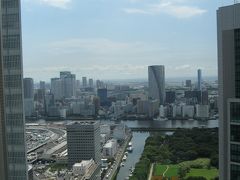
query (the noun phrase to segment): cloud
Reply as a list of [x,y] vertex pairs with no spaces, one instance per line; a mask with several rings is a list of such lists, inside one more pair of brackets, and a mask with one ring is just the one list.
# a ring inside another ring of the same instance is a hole
[[167,49],[160,46],[162,45],[151,43],[152,44],[140,42],[126,42],[114,41],[109,39],[103,38],[74,38],[72,39],[67,39],[60,41],[52,42],[48,45],[47,45],[50,52],[57,54],[69,54],[80,53],[89,54],[94,55],[92,54],[105,55],[116,55],[131,54],[135,54],[133,55],[139,54],[157,52]]
[[68,9],[70,4],[71,4],[72,0],[25,0],[25,2],[30,3],[37,3],[43,5],[49,6],[62,9]]
[[127,8],[123,9],[124,12],[130,14],[147,14],[152,15],[165,14],[178,18],[182,19],[185,18],[189,18],[200,15],[206,13],[206,10],[198,7],[192,6],[186,4],[187,1],[185,0],[161,0],[159,3],[155,4],[148,4],[144,7],[142,8]]
[[123,9],[123,11],[129,14],[151,14],[149,12],[142,9],[132,8],[125,8],[127,9]]

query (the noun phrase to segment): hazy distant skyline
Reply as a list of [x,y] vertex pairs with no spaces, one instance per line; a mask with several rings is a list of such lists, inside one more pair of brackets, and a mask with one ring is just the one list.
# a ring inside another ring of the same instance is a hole
[[41,80],[49,80],[50,78],[59,76],[59,71],[69,70],[76,74],[78,80],[83,76],[87,76],[96,79],[134,79],[147,78],[147,69],[148,65],[164,65],[166,69],[166,77],[195,77],[198,68],[203,69],[203,76],[217,76],[216,25],[216,10],[219,6],[219,2],[207,0],[123,0],[119,1],[107,0],[89,0],[85,1],[75,0],[22,0],[23,44],[24,77],[33,77],[36,81]]

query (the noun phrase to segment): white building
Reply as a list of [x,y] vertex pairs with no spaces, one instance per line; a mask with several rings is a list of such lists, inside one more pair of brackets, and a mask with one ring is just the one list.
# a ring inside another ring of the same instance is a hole
[[107,142],[103,147],[103,156],[106,157],[114,157],[117,152],[117,140],[113,139],[112,139],[108,141]]
[[186,117],[193,118],[194,116],[194,106],[190,105],[183,105],[182,108],[182,117]]
[[209,106],[207,105],[196,105],[196,117],[199,118],[208,118],[209,116]]
[[94,165],[95,163],[93,159],[89,160],[85,160],[80,162],[82,163],[75,163],[73,166],[73,174],[76,175],[82,176],[84,175],[89,171],[90,167]]
[[124,140],[126,138],[126,134],[125,125],[124,124],[120,124],[116,126],[113,131],[113,138],[119,140]]
[[110,125],[106,124],[102,125],[100,127],[100,132],[101,134],[105,134],[110,135],[111,131],[110,129]]

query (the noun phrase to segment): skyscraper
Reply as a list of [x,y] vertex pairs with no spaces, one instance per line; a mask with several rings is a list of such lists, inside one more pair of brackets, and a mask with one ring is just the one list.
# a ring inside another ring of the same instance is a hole
[[202,89],[202,71],[203,70],[199,69],[198,69],[197,73],[198,71],[198,77],[197,88],[200,92]]
[[24,104],[25,116],[31,116],[33,114],[34,108],[34,83],[32,78],[25,78],[23,79],[24,95]]
[[68,167],[72,167],[73,164],[78,163],[84,160],[94,159],[95,162],[99,164],[101,159],[100,135],[100,122],[96,121],[84,121],[80,122],[75,122],[68,125],[67,126],[67,134],[68,162]]
[[26,150],[25,143],[25,123],[23,105],[23,85],[22,54],[21,29],[20,0],[1,0],[0,3],[1,8],[0,15],[1,20],[0,29],[0,42],[1,40],[0,57],[1,62],[0,65],[0,113],[0,179],[5,180],[27,180]]
[[25,78],[23,79],[24,85],[24,98],[32,98],[33,100],[34,96],[34,83],[32,78]]
[[163,65],[155,65],[153,66],[149,66],[148,69],[148,74],[149,92],[149,98],[151,99],[155,99],[159,100],[159,101],[161,105],[164,104],[165,100],[165,69]]
[[93,88],[94,84],[93,83],[93,79],[89,79],[89,87],[92,88]]
[[217,12],[218,36],[218,64],[219,86],[219,114],[220,118],[219,125],[219,160],[220,180],[235,180],[240,179],[240,111],[240,4],[233,5],[219,8]]
[[85,88],[87,87],[87,77],[82,77],[82,87]]

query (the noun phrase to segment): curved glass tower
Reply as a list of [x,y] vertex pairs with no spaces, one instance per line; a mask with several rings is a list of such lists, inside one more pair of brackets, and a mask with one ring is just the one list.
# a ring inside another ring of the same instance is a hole
[[155,99],[159,100],[159,101],[161,105],[164,104],[165,100],[165,69],[163,65],[155,65],[153,66],[149,66],[148,69],[148,74],[149,92],[149,98],[151,99]]

